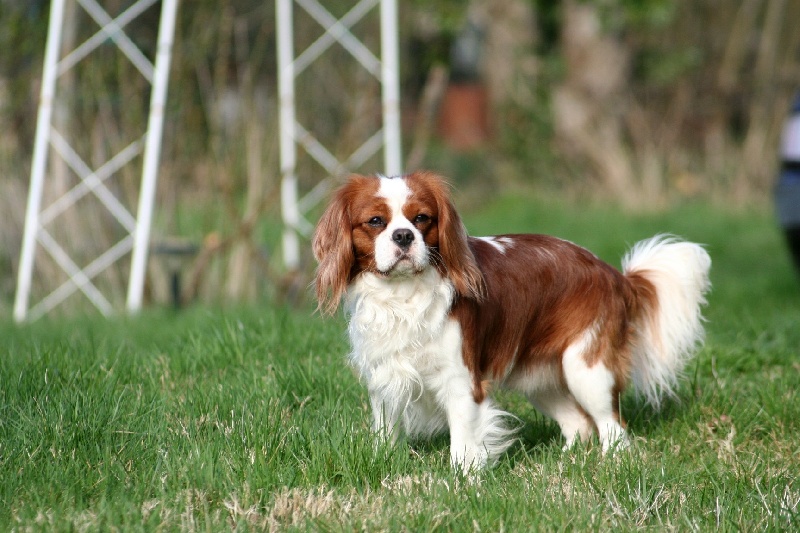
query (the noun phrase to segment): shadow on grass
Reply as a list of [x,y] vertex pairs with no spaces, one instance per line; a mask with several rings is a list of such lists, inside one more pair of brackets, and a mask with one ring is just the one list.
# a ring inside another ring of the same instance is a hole
[[676,419],[681,417],[689,410],[691,405],[696,400],[682,394],[678,398],[666,398],[658,409],[648,404],[641,399],[628,395],[623,398],[621,404],[621,411],[627,426],[627,431],[633,436],[646,436],[660,431],[662,427],[671,425]]
[[[557,424],[539,413],[530,405],[524,397],[508,391],[503,391],[495,398],[501,408],[511,414],[508,424],[516,430],[513,436],[516,442],[499,458],[499,462],[509,462],[513,467],[524,455],[534,455],[553,450],[560,451],[563,444],[560,430]],[[447,432],[430,438],[410,440],[409,444],[413,453],[423,456],[441,454],[449,459],[449,436]]]
[[[499,463],[505,464],[505,468],[513,469],[518,463],[532,457],[560,455],[564,444],[564,439],[557,423],[539,412],[529,404],[523,396],[504,391],[497,395],[496,399],[500,407],[512,415],[509,424],[517,430],[514,436],[515,442],[499,459]],[[682,397],[677,400],[666,400],[659,411],[631,394],[626,394],[622,401],[622,412],[631,438],[646,437],[663,431],[663,427],[670,426],[676,418],[682,417],[689,408],[692,398]],[[407,439],[401,446],[406,446],[409,454],[427,463],[439,463],[443,466],[449,464],[449,433],[445,432],[431,437]],[[589,443],[584,445],[587,452],[599,445],[595,434]]]
[[532,418],[521,419],[522,424],[517,433],[517,438],[521,446],[528,452],[545,448],[551,448],[560,449],[563,445],[560,429],[556,423],[539,415]]
[[[645,437],[663,432],[665,427],[672,426],[676,420],[685,416],[691,409],[691,405],[695,400],[691,397],[682,395],[675,399],[666,399],[658,410],[631,394],[626,394],[621,401],[621,411],[630,438]],[[503,405],[518,418],[517,443],[508,451],[508,455],[515,463],[519,458],[518,452],[528,455],[554,452],[561,450],[565,442],[557,423],[537,411],[526,402],[525,406],[513,405]],[[590,446],[597,444],[597,436],[593,433]],[[510,403],[517,404],[513,399]]]

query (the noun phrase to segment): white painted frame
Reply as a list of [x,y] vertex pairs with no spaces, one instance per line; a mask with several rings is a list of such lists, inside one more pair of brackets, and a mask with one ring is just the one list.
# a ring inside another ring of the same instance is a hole
[[[326,195],[332,184],[332,179],[364,163],[382,147],[384,158],[384,175],[397,175],[402,174],[397,13],[397,0],[361,0],[340,19],[336,19],[316,0],[276,0],[278,52],[278,77],[280,113],[281,208],[284,227],[282,247],[285,267],[290,270],[297,270],[300,265],[300,236],[309,237],[314,227],[304,215]],[[363,67],[380,81],[382,87],[383,121],[382,128],[371,136],[344,161],[340,161],[296,120],[294,84],[298,75],[336,41],[345,48]],[[303,52],[294,56],[293,9],[295,2],[325,29],[324,33]],[[380,60],[349,31],[351,27],[380,3],[381,57]],[[303,197],[299,197],[296,169],[298,144],[327,171],[328,175]]]
[[[168,79],[178,0],[162,0],[157,50],[154,64],[149,61],[123,31],[123,27],[159,0],[138,0],[116,18],[111,18],[95,0],[76,0],[100,26],[100,30],[79,46],[59,60],[66,0],[53,0],[51,6],[30,182],[14,309],[14,319],[18,322],[36,319],[47,313],[77,291],[81,291],[105,316],[114,312],[113,306],[91,280],[128,253],[132,252],[127,308],[131,313],[140,310],[149,244],[149,237],[160,153]],[[67,139],[52,126],[52,114],[58,78],[107,40],[113,41],[152,86],[148,125],[144,136],[130,144],[96,170],[92,170],[71,147]],[[74,263],[66,251],[43,227],[89,193],[94,194],[129,234],[83,268]],[[144,159],[138,212],[135,218],[102,182],[143,151]],[[33,306],[29,306],[36,251],[40,244],[70,278]],[[42,211],[41,207],[50,148],[56,151],[81,181]]]

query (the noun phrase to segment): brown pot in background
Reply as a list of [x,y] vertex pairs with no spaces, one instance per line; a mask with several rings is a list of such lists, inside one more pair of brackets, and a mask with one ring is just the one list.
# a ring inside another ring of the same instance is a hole
[[439,118],[439,133],[446,144],[454,150],[466,151],[478,148],[487,142],[489,138],[488,97],[487,89],[480,83],[453,83],[448,86],[442,101]]

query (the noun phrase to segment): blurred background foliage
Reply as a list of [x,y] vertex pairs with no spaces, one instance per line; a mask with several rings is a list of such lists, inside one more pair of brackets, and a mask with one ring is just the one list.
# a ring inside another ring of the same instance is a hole
[[[496,192],[525,190],[572,199],[612,202],[625,209],[661,209],[687,200],[767,208],[776,172],[779,135],[792,97],[800,85],[800,4],[794,0],[472,0],[414,0],[399,3],[403,143],[408,169],[431,168],[449,177],[458,186],[461,204],[468,208]],[[300,277],[288,277],[279,269],[279,191],[275,16],[274,2],[259,0],[195,0],[181,2],[171,73],[154,240],[195,243],[198,252],[182,265],[181,299],[248,300],[267,294],[295,297],[304,291],[313,263],[309,255]],[[46,0],[0,0],[0,212],[0,314],[5,314],[13,301],[49,11]],[[69,133],[80,156],[98,166],[144,131],[150,91],[145,80],[110,42],[59,80],[55,114],[56,128]],[[380,125],[380,86],[339,47],[332,47],[297,79],[299,121],[343,160]],[[73,215],[62,217],[51,231],[70,245],[77,263],[84,264],[120,235],[109,215],[86,198]],[[63,48],[70,49],[97,31],[95,23],[73,2],[67,2]],[[158,2],[128,27],[127,34],[152,59],[157,39]],[[136,206],[141,158],[107,182],[129,205]],[[152,301],[166,301],[171,266],[157,256],[151,261],[147,294]],[[295,9],[295,47],[301,51],[321,35],[323,29],[299,8]],[[352,31],[378,55],[380,41],[377,9],[354,26]],[[77,178],[51,154],[51,197],[73,186]],[[127,266],[121,263],[97,281],[118,300],[124,297]],[[36,292],[65,278],[43,255],[37,258]],[[297,171],[304,189],[324,178],[324,172],[311,158],[301,157]],[[131,0],[100,1],[112,17],[130,7]],[[340,18],[355,2],[326,0],[322,4]],[[380,154],[355,171],[381,172]]]

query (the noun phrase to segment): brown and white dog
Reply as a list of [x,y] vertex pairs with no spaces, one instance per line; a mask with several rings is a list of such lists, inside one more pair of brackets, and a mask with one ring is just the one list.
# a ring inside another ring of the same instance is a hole
[[604,451],[627,442],[618,400],[628,381],[656,407],[664,394],[671,394],[682,369],[703,338],[701,310],[709,284],[710,257],[701,246],[662,235],[637,243],[624,259],[622,273],[575,244],[550,236],[526,234],[469,238],[442,179],[433,173],[417,172],[400,178],[352,176],[337,192],[318,223],[313,239],[313,250],[319,264],[316,276],[316,291],[321,310],[333,314],[344,295],[349,322],[350,360],[368,386],[375,432],[393,442],[402,431],[409,436],[425,436],[449,429],[451,462],[465,471],[483,466],[504,451],[512,441],[512,432],[502,423],[507,414],[495,406],[488,395],[493,385],[521,391],[535,407],[558,423],[568,446],[596,431]]

